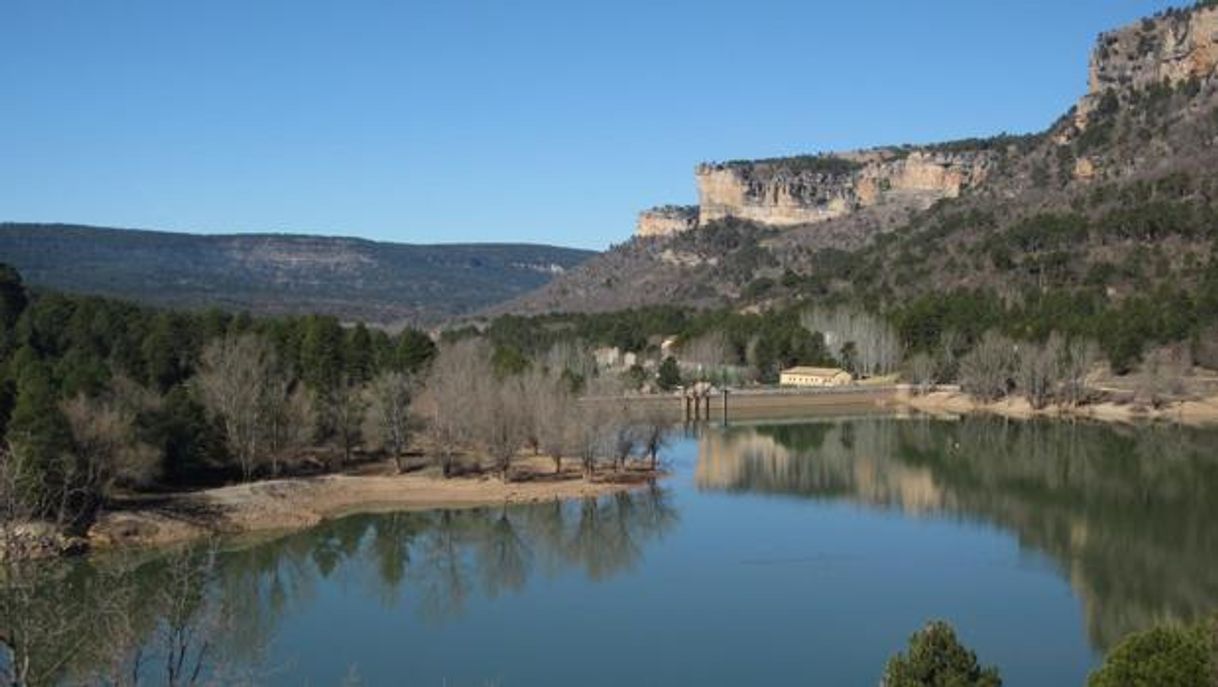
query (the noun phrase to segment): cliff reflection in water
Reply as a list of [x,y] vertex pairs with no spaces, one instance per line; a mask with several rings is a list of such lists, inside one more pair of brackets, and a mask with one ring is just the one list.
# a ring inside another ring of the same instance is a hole
[[[496,596],[521,590],[535,574],[550,575],[573,569],[596,581],[630,569],[640,561],[644,547],[678,523],[669,492],[654,484],[639,490],[584,501],[498,508],[354,515],[266,542],[228,542],[179,553],[146,553],[144,560],[112,557],[48,564],[24,586],[4,585],[11,593],[0,593],[0,609],[34,618],[55,618],[55,624],[28,638],[29,654],[46,681],[120,683],[135,675],[152,684],[166,682],[167,649],[182,635],[167,636],[166,631],[178,626],[190,630],[190,653],[205,648],[203,674],[218,682],[259,682],[260,655],[288,615],[310,603],[329,578],[352,580],[385,607],[419,614],[427,622],[442,623],[460,614],[472,595]],[[0,654],[0,670],[7,659]]]
[[1189,620],[1218,609],[1218,431],[1171,427],[1119,427],[1047,421],[1017,422],[975,417],[956,422],[920,419],[863,418],[843,421],[730,428],[707,431],[700,443],[696,480],[699,488],[822,498],[840,498],[914,514],[945,514],[992,523],[1015,533],[1021,545],[1050,555],[1082,599],[1092,643],[1106,649],[1125,634],[1167,620]]

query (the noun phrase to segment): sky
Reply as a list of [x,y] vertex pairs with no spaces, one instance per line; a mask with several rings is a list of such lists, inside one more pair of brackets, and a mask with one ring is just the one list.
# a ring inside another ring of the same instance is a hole
[[816,1],[744,0],[489,1],[141,0],[0,0],[0,221],[64,222],[209,233],[263,231],[358,236],[378,240],[418,243],[491,241],[547,243],[600,249],[629,237],[638,211],[656,204],[697,202],[692,168],[700,161],[774,156],[1041,130],[1067,109],[1086,88],[1086,64],[1096,34],[1173,5],[1151,0],[886,0]]

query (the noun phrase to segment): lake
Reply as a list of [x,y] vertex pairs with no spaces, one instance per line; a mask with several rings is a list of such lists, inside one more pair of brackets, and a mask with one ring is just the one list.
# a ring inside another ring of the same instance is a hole
[[457,685],[788,684],[877,685],[885,661],[928,619],[948,619],[984,663],[999,665],[1007,685],[1080,685],[1108,646],[1127,633],[1167,620],[1189,621],[1218,608],[1218,430],[970,418],[961,421],[864,416],[688,428],[662,454],[673,475],[650,488],[591,501],[458,511],[356,515],[271,540],[226,542],[195,557],[215,562],[187,575],[186,556],[152,555],[124,566],[136,582],[119,601],[97,601],[118,586],[108,558],[77,562],[54,573],[54,598],[121,609],[128,639],[74,654],[78,675],[111,659],[118,645],[150,644],[143,670],[153,684],[164,680],[166,637],[209,637],[204,670],[221,680],[290,685],[386,684]]

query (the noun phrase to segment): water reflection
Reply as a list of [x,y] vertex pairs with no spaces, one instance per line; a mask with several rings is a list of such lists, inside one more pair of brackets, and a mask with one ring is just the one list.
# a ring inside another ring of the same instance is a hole
[[708,432],[700,442],[696,483],[706,489],[844,499],[912,514],[946,514],[995,524],[1016,534],[1021,544],[1049,554],[1082,599],[1092,644],[1105,649],[1127,633],[1167,620],[1192,620],[1218,607],[1218,501],[1211,492],[1218,486],[1218,431],[1171,427],[1110,427],[1087,423],[1017,422],[978,417],[957,422],[865,418],[846,421],[730,428]]
[[[203,674],[221,683],[262,682],[256,671],[284,668],[262,666],[261,655],[278,627],[293,610],[308,606],[329,577],[350,576],[385,608],[409,608],[428,623],[444,623],[460,615],[473,594],[479,592],[490,598],[523,590],[533,575],[554,575],[573,568],[591,580],[602,580],[636,566],[647,543],[666,533],[678,520],[668,490],[655,485],[598,499],[527,506],[351,516],[269,541],[225,543],[223,548],[200,547],[170,554],[146,554],[143,560],[100,558],[28,568],[20,585],[11,580],[0,586],[0,612],[39,619],[38,630],[19,638],[22,656],[31,658],[40,684],[58,680],[104,684],[169,684],[168,667],[176,663],[189,673],[199,663]],[[14,661],[0,656],[0,676]]]

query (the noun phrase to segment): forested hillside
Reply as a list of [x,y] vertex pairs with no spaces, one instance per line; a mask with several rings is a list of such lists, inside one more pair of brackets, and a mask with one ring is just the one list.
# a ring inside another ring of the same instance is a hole
[[64,291],[126,298],[153,305],[192,308],[218,307],[231,311],[247,310],[266,315],[319,313],[383,323],[429,324],[503,301],[537,287],[594,254],[590,251],[528,244],[480,244],[414,245],[373,242],[359,239],[265,234],[227,235],[199,235],[77,226],[0,223],[0,260],[17,268],[31,285]]
[[[880,205],[815,224],[788,228],[769,227],[730,217],[673,236],[632,239],[531,294],[491,310],[490,315],[601,312],[661,305],[750,311],[845,306],[891,320],[911,353],[938,347],[945,332],[963,336],[965,349],[987,329],[996,328],[1011,336],[1042,341],[1052,332],[1097,340],[1117,371],[1129,369],[1152,346],[1185,341],[1212,366],[1218,316],[1218,87],[1213,64],[1185,51],[1182,36],[1211,41],[1205,30],[1216,18],[1210,2],[1174,10],[1101,37],[1093,62],[1093,87],[1080,104],[1039,134],[884,149],[887,156],[978,151],[988,159],[985,182],[919,211]],[[787,174],[797,174],[805,158],[795,157]],[[766,160],[767,169],[782,161]]]

